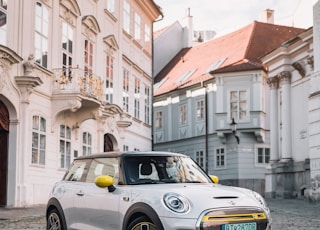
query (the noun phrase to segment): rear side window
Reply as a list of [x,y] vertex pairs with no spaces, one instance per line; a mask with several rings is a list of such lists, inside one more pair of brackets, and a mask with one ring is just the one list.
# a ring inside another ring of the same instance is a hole
[[88,183],[94,183],[96,177],[100,175],[108,175],[114,177],[115,183],[116,184],[118,184],[119,176],[118,158],[95,158],[97,159],[92,159],[92,161],[90,167],[88,171],[87,177],[85,181]]
[[85,176],[87,172],[87,169],[88,161],[74,161],[74,162],[67,173],[65,175],[63,180],[70,181],[84,181]]

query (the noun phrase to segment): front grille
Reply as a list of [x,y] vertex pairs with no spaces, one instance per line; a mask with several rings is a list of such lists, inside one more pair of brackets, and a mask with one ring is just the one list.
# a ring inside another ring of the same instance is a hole
[[223,228],[220,226],[227,224],[231,224],[248,223],[255,222],[258,230],[264,230],[268,229],[268,225],[269,221],[267,216],[262,209],[257,208],[237,207],[233,207],[235,208],[217,209],[208,211],[204,213],[199,220],[198,223],[197,229],[204,230],[220,230]]

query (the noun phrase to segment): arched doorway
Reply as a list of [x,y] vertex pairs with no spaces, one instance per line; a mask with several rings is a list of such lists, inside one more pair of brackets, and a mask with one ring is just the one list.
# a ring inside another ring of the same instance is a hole
[[1,100],[0,103],[0,206],[5,206],[7,201],[7,181],[8,155],[8,144],[9,124],[9,113],[7,108]]
[[115,150],[114,147],[115,139],[113,135],[112,134],[108,134],[108,133],[104,135],[104,152],[110,152]]

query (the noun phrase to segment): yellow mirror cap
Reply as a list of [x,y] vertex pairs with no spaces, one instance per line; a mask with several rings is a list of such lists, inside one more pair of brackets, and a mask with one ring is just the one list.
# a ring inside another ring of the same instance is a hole
[[110,176],[106,175],[99,175],[101,176],[97,176],[95,179],[95,183],[98,187],[102,187],[102,188],[106,187],[110,187],[108,186],[113,185],[114,181],[114,178]]

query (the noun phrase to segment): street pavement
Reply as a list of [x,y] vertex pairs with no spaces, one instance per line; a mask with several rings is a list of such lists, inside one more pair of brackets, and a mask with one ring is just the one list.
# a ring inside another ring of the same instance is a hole
[[[314,204],[310,203],[306,200],[302,199],[266,199],[267,202],[270,208],[273,222],[272,230],[320,230],[320,203]],[[45,229],[46,224],[45,217],[45,205],[26,208],[0,208],[0,229],[13,230],[22,230],[26,229],[30,230],[41,229]]]

